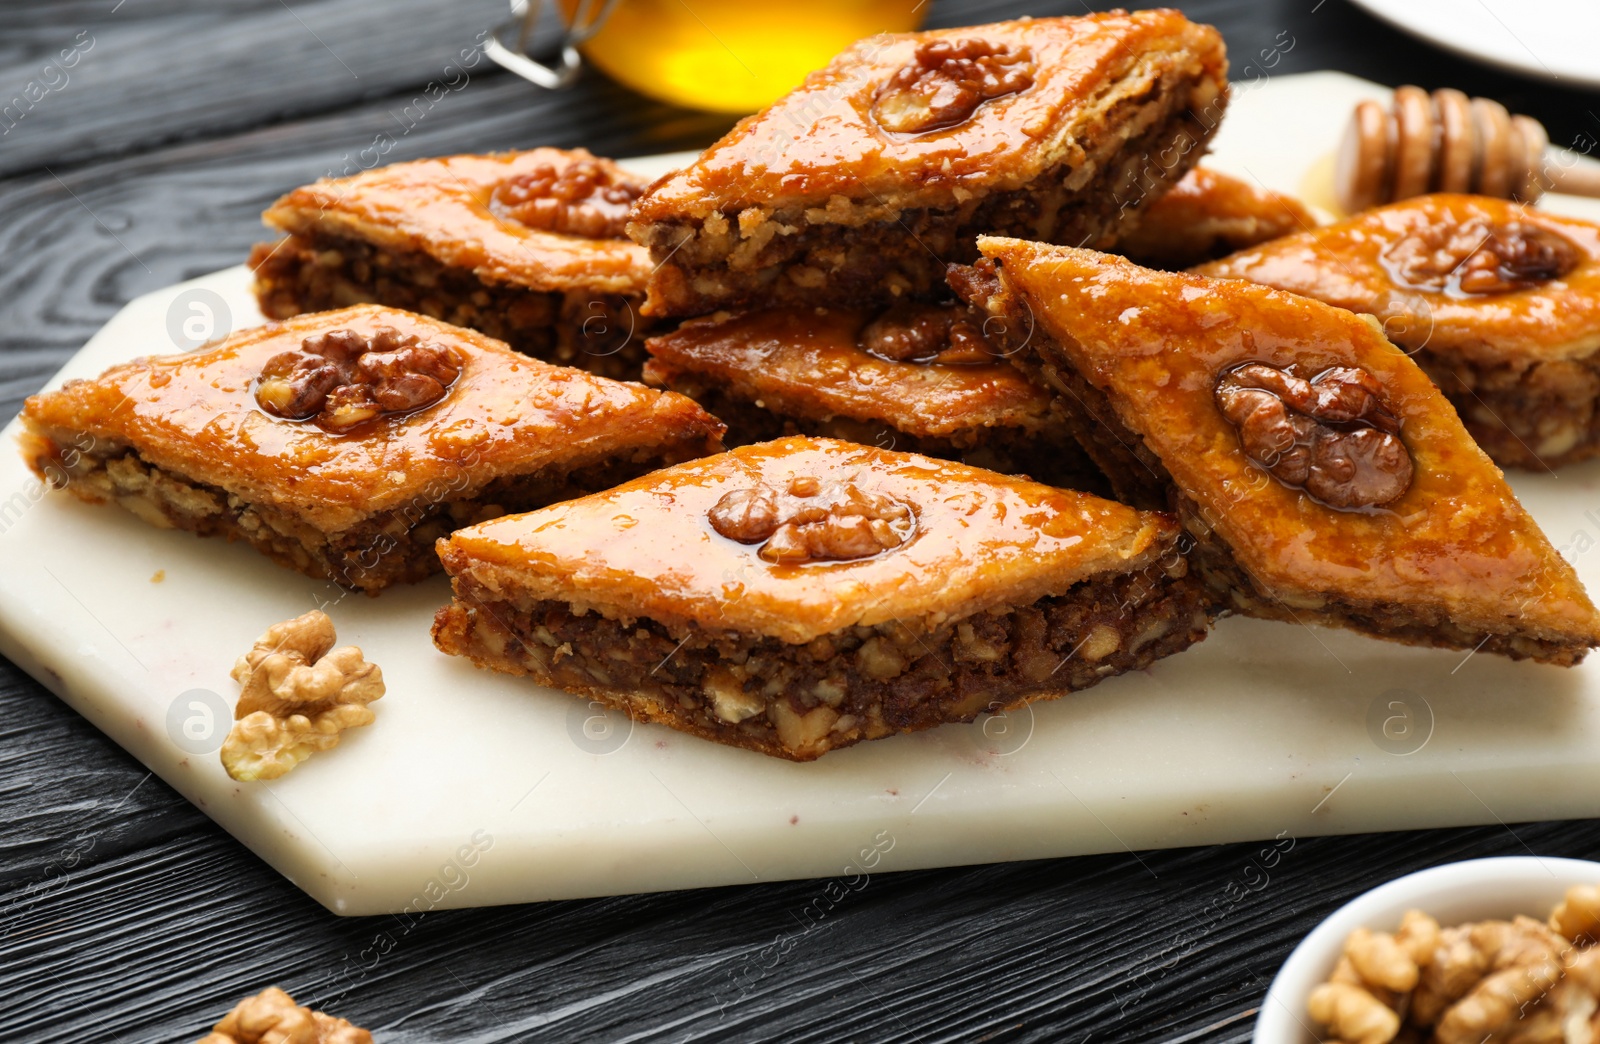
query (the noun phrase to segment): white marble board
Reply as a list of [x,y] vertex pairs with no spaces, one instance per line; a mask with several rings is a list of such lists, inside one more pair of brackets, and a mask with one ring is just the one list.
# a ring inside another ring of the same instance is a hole
[[[0,649],[306,892],[338,914],[367,914],[813,877],[858,881],[858,873],[1252,839],[1600,815],[1600,658],[1574,671],[1402,647],[1331,631],[1228,618],[1197,648],[1081,694],[986,722],[860,745],[801,766],[598,714],[582,701],[440,655],[427,639],[432,611],[448,597],[443,579],[367,599],[276,567],[245,546],[152,528],[124,513],[45,493],[11,450],[0,452]],[[344,641],[360,645],[389,680],[374,723],[274,783],[238,784],[226,777],[216,755],[237,691],[227,671],[267,625],[319,605],[329,609]],[[1297,191],[1333,146],[1352,101],[1383,89],[1335,73],[1242,84],[1211,163],[1276,188]],[[143,296],[127,305],[52,381],[94,375],[110,364],[259,322],[241,267]],[[1600,465],[1513,477],[1519,495],[1596,591],[1600,584]],[[1552,208],[1598,210],[1593,203],[1552,198]],[[674,160],[659,156],[633,164],[651,174]]]

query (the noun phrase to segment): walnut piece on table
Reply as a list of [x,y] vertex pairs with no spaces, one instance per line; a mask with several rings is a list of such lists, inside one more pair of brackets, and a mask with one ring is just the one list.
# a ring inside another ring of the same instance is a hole
[[197,1044],[372,1044],[373,1038],[367,1030],[354,1026],[346,1020],[298,1006],[286,992],[276,987],[270,987],[261,993],[243,1000],[214,1026],[212,1031]]
[[335,649],[336,634],[329,616],[316,610],[272,626],[236,664],[231,675],[243,686],[235,711],[236,720],[221,749],[221,760],[230,777],[241,782],[279,778],[315,752],[335,748],[344,729],[370,724],[376,716],[367,704],[383,696],[385,688],[380,668],[366,661],[360,649],[351,645]]
[[1575,885],[1545,923],[1526,916],[1443,927],[1421,911],[1408,911],[1394,934],[1360,928],[1350,934],[1334,973],[1308,997],[1307,1011],[1328,1030],[1326,1039],[1344,1044],[1386,1044],[1393,1040],[1424,1044],[1482,1044],[1487,1040],[1512,1044],[1569,1044],[1600,1041],[1600,946],[1595,945],[1595,927],[1600,918],[1600,888]]

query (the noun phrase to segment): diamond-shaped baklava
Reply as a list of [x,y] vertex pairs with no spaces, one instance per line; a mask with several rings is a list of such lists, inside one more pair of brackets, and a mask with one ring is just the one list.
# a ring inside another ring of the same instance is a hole
[[1205,167],[1197,167],[1142,211],[1137,225],[1119,239],[1114,251],[1150,268],[1184,269],[1283,236],[1315,228],[1320,222],[1301,201]]
[[1600,454],[1600,226],[1500,199],[1439,193],[1410,199],[1360,214],[1346,221],[1262,245],[1197,269],[1204,275],[1262,283],[1377,317],[1390,338],[1408,351],[1448,396],[1478,443],[1500,464],[1528,468],[1550,467]]
[[963,305],[907,304],[879,313],[834,309],[779,309],[735,314],[721,313],[687,322],[671,333],[649,339],[645,381],[688,395],[730,426],[725,442],[734,446],[796,434],[823,435],[890,449],[928,454],[1072,488],[1094,490],[1103,482],[1072,440],[1054,396],[1034,385],[985,342],[980,324]]
[[484,332],[536,357],[622,379],[637,379],[648,323],[638,314],[650,265],[646,251],[624,237],[625,216],[644,185],[613,162],[579,150],[539,149],[486,155],[462,155],[394,164],[297,188],[274,203],[262,218],[288,238],[256,247],[251,258],[261,310],[271,319],[370,302],[414,311]]
[[1600,620],[1570,565],[1559,556],[1428,377],[1365,316],[1247,282],[1152,271],[1107,254],[987,237],[979,242],[987,261],[951,274],[954,286],[993,317],[992,331],[1018,346],[1014,358],[1056,390],[1070,410],[1076,436],[1130,503],[1174,508],[1196,545],[1190,559],[1235,609],[1263,617],[1343,626],[1388,639],[1574,664],[1600,639]]
[[1210,618],[1207,596],[1176,548],[1181,532],[1170,517],[941,460],[825,439],[792,437],[669,468],[603,493],[460,530],[439,546],[456,598],[435,617],[434,640],[443,651],[620,707],[632,715],[721,742],[804,761],[858,741],[957,721],[1082,688],[1182,649],[1203,637]]
[[910,296],[941,296],[944,263],[972,260],[974,236],[991,231],[1060,242],[1109,244],[1144,204],[1185,173],[1202,154],[1226,104],[1226,60],[1221,35],[1169,9],[1019,21],[863,39],[762,113],[744,120],[688,167],[655,184],[636,204],[629,230],[660,265],[651,279],[647,307],[655,315],[698,315],[733,304],[872,307]]
[[37,473],[84,501],[119,504],[152,525],[246,540],[279,564],[368,593],[438,571],[434,540],[463,525],[609,486],[655,467],[718,450],[722,425],[687,398],[533,360],[484,335],[406,312],[369,305],[304,316],[251,329],[194,353],[136,360],[28,399],[22,415],[24,455]]

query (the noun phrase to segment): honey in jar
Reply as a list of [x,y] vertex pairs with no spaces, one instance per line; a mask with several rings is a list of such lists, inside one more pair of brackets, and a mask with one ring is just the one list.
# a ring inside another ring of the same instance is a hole
[[[926,0],[809,0],[805,5],[747,0],[620,0],[596,33],[580,48],[587,59],[608,75],[645,94],[688,107],[732,113],[751,112],[775,100],[856,40],[883,32],[907,32],[919,26]],[[582,0],[563,0],[564,15],[570,21]]]

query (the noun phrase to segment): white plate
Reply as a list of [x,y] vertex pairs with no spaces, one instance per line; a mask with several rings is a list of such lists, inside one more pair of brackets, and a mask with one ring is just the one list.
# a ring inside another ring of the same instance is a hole
[[1470,58],[1532,76],[1548,79],[1573,87],[1600,87],[1600,3],[1595,0],[1350,0],[1372,14],[1412,34]]
[[1510,919],[1520,914],[1543,920],[1571,886],[1600,884],[1600,863],[1576,859],[1518,856],[1471,860],[1437,866],[1396,879],[1359,896],[1329,916],[1295,948],[1274,979],[1263,1002],[1252,1039],[1255,1044],[1315,1044],[1318,1040],[1305,1007],[1311,991],[1331,975],[1350,932],[1361,926],[1377,931],[1394,931],[1406,910],[1421,909],[1447,926],[1488,919]]
[[[365,599],[277,567],[245,546],[152,528],[123,512],[44,493],[13,452],[0,453],[0,649],[316,899],[338,913],[363,914],[819,876],[817,917],[872,872],[1300,835],[1600,815],[1600,660],[1573,671],[1384,643],[1345,633],[1229,618],[1197,648],[1079,694],[986,722],[864,744],[801,766],[598,715],[584,702],[438,654],[427,639],[431,613],[449,597],[442,579]],[[359,645],[384,669],[390,692],[375,706],[378,720],[276,782],[244,785],[228,780],[216,756],[237,691],[227,671],[266,626],[326,602],[342,640]],[[1215,165],[1292,192],[1334,145],[1352,101],[1383,89],[1332,73],[1242,86],[1218,143]],[[133,300],[52,381],[91,376],[117,362],[260,321],[240,267]],[[1521,496],[1593,589],[1599,585],[1600,466],[1513,479]]]

